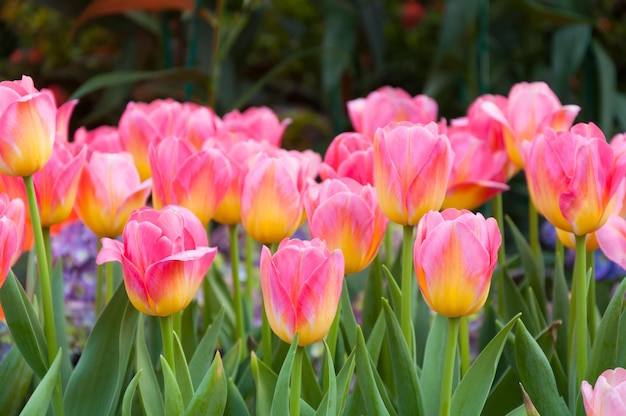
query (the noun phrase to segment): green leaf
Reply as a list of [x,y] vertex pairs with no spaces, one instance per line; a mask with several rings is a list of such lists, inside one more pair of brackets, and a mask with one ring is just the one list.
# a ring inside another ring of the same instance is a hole
[[123,396],[122,407],[122,416],[132,416],[132,410],[133,398],[137,387],[139,382],[140,377],[142,373],[142,370],[139,370],[131,380]]
[[183,398],[174,373],[164,357],[162,355],[160,359],[163,372],[165,403],[165,414],[175,416],[182,415],[184,411]]
[[206,357],[212,357],[214,354],[224,318],[224,309],[222,309],[216,317],[213,323],[209,326],[197,347],[195,352],[189,363],[189,368],[191,377],[193,384],[196,388],[199,385],[211,364],[211,360]]
[[471,22],[475,22],[477,18],[479,7],[479,0],[451,0],[446,3],[445,10],[440,28],[438,45],[435,59],[438,62],[443,57],[451,52],[458,49],[460,42],[467,38],[466,34]]
[[546,356],[539,345],[528,331],[521,320],[517,326],[515,340],[515,356],[517,367],[521,380],[527,391],[529,396],[535,404],[540,414],[551,415],[568,415],[569,411],[565,402],[558,392],[556,381],[548,360]]
[[139,380],[139,394],[141,403],[146,414],[158,416],[164,415],[164,405],[158,379],[157,379],[152,361],[147,347],[144,329],[144,318],[141,314],[136,336],[136,371],[144,374]]
[[445,351],[447,329],[448,325],[448,319],[444,316],[440,314],[436,314],[433,321],[427,341],[420,381],[421,383],[425,409],[440,409],[440,404],[441,388],[444,363],[444,356],[443,351]]
[[615,115],[614,111],[615,95],[617,87],[617,72],[615,64],[613,60],[598,40],[594,40],[591,45],[591,49],[596,60],[596,66],[598,78],[599,91],[598,91],[600,103],[599,106],[599,127],[604,131],[612,131],[613,127],[613,122]]
[[[619,328],[618,341],[618,350],[617,359],[618,367],[626,368],[626,349],[624,345],[626,342],[626,324],[620,324]],[[626,311],[624,311],[621,316],[620,321],[626,323]]]
[[183,409],[188,405],[194,393],[194,390],[189,370],[184,351],[179,338],[177,334],[174,331],[174,351],[175,371],[176,381],[181,393],[181,396],[183,405]]
[[561,324],[557,328],[556,350],[560,361],[566,364],[568,352],[567,352],[569,317],[569,292],[563,269],[563,260],[560,254],[555,257],[555,265],[553,281],[552,304],[552,316],[555,321],[560,320]]
[[44,333],[36,314],[26,294],[20,284],[15,277],[12,271],[10,271],[0,291],[0,301],[4,311],[7,324],[11,332],[15,344],[26,361],[38,377],[43,378],[48,370],[47,359],[47,345]]
[[504,302],[506,318],[510,320],[520,312],[522,313],[521,319],[530,329],[531,333],[536,334],[539,330],[525,301],[524,300],[520,290],[506,270],[506,268],[502,268],[500,273],[503,273],[502,279],[503,285],[505,302]]
[[387,300],[383,300],[383,306],[386,324],[387,334],[387,344],[389,349],[394,381],[397,396],[396,398],[398,413],[402,414],[426,415],[420,382],[417,376],[417,370],[399,324]]
[[608,306],[597,330],[596,337],[592,346],[585,379],[594,386],[597,378],[603,371],[610,368],[614,368],[618,365],[617,361],[618,355],[619,329],[621,325],[620,321],[624,296],[626,292],[626,278],[620,284],[613,296]]
[[507,216],[506,219],[508,225],[514,238],[515,243],[518,250],[525,273],[525,279],[527,279],[530,286],[533,290],[538,301],[538,304],[541,308],[541,312],[544,319],[547,315],[546,305],[545,278],[545,272],[542,257],[538,258],[534,255],[530,246],[514,223],[511,218]]
[[357,381],[360,387],[364,403],[367,409],[367,413],[371,415],[389,415],[390,413],[386,407],[376,382],[369,355],[361,330],[357,327],[356,362],[356,367],[358,376]]
[[365,287],[364,291],[361,323],[365,339],[369,339],[370,334],[372,329],[379,317],[382,305],[381,300],[383,296],[382,273],[379,256],[379,254],[374,260],[365,279]]
[[18,348],[14,344],[4,356],[0,365],[0,386],[3,386],[0,390],[0,414],[5,415],[12,415],[17,413],[22,408],[27,395],[33,374],[32,370],[19,352]]
[[72,371],[72,366],[69,355],[70,348],[68,342],[65,306],[64,284],[62,262],[58,261],[53,269],[51,279],[52,287],[54,318],[55,322],[57,345],[62,350],[61,374],[62,386],[66,385]]
[[47,413],[50,406],[50,402],[53,393],[56,387],[61,365],[62,357],[62,352],[59,350],[56,357],[45,376],[43,378],[31,396],[20,414],[26,416],[45,416]]
[[379,360],[380,353],[383,346],[383,342],[385,337],[386,328],[385,317],[381,311],[368,340],[366,344],[367,344],[368,351],[373,362],[377,363]]
[[193,357],[196,348],[198,343],[196,325],[198,321],[198,306],[196,301],[193,301],[188,307],[183,310],[181,322],[181,336],[179,340],[183,348],[185,357]]
[[321,402],[323,394],[319,384],[317,380],[316,373],[308,353],[305,349],[302,359],[302,373],[301,396],[303,400],[313,407],[317,408]]
[[538,21],[543,21],[558,24],[585,23],[593,24],[592,18],[561,7],[554,6],[545,2],[537,0],[526,0],[520,3],[523,6],[531,13],[533,18]]
[[244,347],[242,339],[238,339],[236,343],[225,353],[223,361],[224,369],[226,373],[226,378],[234,378],[236,377],[239,364],[244,354]]
[[235,384],[232,379],[228,379],[227,394],[227,398],[226,405],[224,411],[224,415],[229,416],[242,416],[249,415],[249,413],[244,400],[240,392]]
[[141,71],[135,70],[107,72],[99,74],[89,79],[84,83],[71,95],[70,99],[81,98],[97,90],[137,83],[152,80],[177,80],[183,82],[193,82],[200,86],[208,85],[209,77],[203,72],[198,70],[186,68],[175,68],[171,69],[150,71]]
[[355,345],[357,326],[356,320],[354,314],[346,279],[344,277],[340,303],[341,301],[341,313],[340,326],[343,330],[348,350],[352,350]]
[[328,376],[328,387],[320,404],[315,415],[319,416],[333,416],[339,414],[337,410],[337,403],[338,399],[337,394],[337,378],[334,367],[333,360],[330,358],[331,352],[325,340],[324,345],[325,354],[329,359],[324,360],[326,364],[325,372]]
[[[482,415],[502,415],[507,414],[520,405],[523,409],[523,404],[521,395],[519,395],[519,378],[510,366],[508,367],[502,376],[495,383],[487,399],[483,408]],[[507,400],[502,400],[503,396],[507,398]]]
[[[263,361],[259,360],[253,350],[251,354],[251,367],[256,388],[256,414],[261,415],[269,415],[271,407],[277,380],[277,376]],[[286,396],[284,399],[287,400]]]
[[451,414],[458,415],[477,415],[481,413],[486,401],[494,379],[502,351],[510,331],[518,320],[520,313],[506,324],[485,348],[476,359],[455,390],[452,399]]
[[130,362],[130,354],[135,338],[135,333],[137,328],[139,313],[128,301],[124,285],[120,285],[106,307],[100,315],[88,339],[81,357],[70,378],[65,393],[64,402],[67,414],[110,415],[118,409],[118,403]]
[[227,394],[227,383],[220,353],[218,351],[208,371],[194,395],[185,412],[186,416],[222,415],[226,406]]
[[324,52],[321,57],[321,66],[322,87],[325,92],[331,92],[337,90],[339,86],[339,82],[344,72],[351,62],[355,49],[358,32],[357,28],[358,20],[358,10],[352,2],[343,0],[324,1],[324,26],[322,42]]
[[616,92],[615,97],[615,101],[614,106],[617,119],[618,123],[618,131],[626,131],[626,94]]
[[356,353],[354,349],[345,362],[342,368],[337,376],[337,392],[338,414],[342,414],[345,408],[351,385],[352,376],[353,376],[356,365],[355,359]]
[[[551,55],[552,63],[552,69],[554,73],[554,80],[556,85],[551,85],[558,96],[563,97],[568,88],[568,84],[571,77],[579,70],[585,55],[589,48],[592,37],[592,26],[589,24],[572,24],[556,30],[552,39]],[[563,45],[569,45],[569,47],[563,47]]]
[[382,267],[386,278],[388,283],[387,287],[389,292],[389,297],[392,308],[396,313],[396,318],[400,320],[401,302],[401,290],[391,272],[385,264]]
[[275,388],[271,407],[270,411],[270,415],[275,416],[289,416],[289,383],[292,371],[293,363],[297,348],[298,348],[298,333],[292,342],[279,373]]

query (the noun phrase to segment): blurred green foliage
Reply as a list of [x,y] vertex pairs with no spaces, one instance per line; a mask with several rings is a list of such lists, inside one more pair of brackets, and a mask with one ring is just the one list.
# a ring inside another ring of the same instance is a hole
[[[473,99],[484,92],[506,94],[515,82],[541,80],[548,82],[565,104],[578,104],[583,108],[579,121],[596,121],[608,135],[626,130],[626,83],[620,75],[626,73],[626,51],[624,46],[626,2],[618,0],[446,0],[325,0],[316,2],[291,0],[196,0],[193,10],[142,11],[143,0],[128,0],[128,11],[85,19],[81,18],[91,0],[5,0],[0,11],[2,38],[0,45],[0,78],[15,79],[23,73],[34,77],[39,87],[51,86],[62,100],[73,94],[81,98],[74,121],[76,125],[114,124],[129,100],[145,101],[164,96],[210,104],[221,114],[232,109],[265,104],[298,120],[290,129],[304,134],[305,144],[321,150],[337,132],[351,129],[345,110],[345,101],[363,96],[384,84],[402,87],[412,94],[427,93],[438,101],[442,118],[462,116]],[[310,121],[314,132],[296,124]],[[287,141],[297,147],[297,138]]]

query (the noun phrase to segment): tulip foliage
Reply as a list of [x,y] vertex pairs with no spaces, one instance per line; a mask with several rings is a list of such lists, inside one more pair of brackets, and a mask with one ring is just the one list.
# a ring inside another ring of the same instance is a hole
[[[624,305],[626,283],[601,281],[597,253],[626,269],[626,163],[623,133],[610,140],[594,123],[573,123],[580,108],[561,104],[546,83],[517,83],[507,96],[483,95],[474,101],[463,118],[440,121],[435,100],[387,86],[346,104],[354,131],[338,133],[325,154],[281,149],[282,137],[290,123],[265,106],[218,115],[210,107],[168,99],[128,104],[117,126],[81,127],[69,138],[68,126],[76,100],[58,107],[51,93],[24,76],[21,80],[0,82],[0,271],[0,305],[12,339],[0,365],[0,414],[48,415],[466,415],[619,415],[626,411],[626,327]],[[68,277],[62,259],[50,256],[56,233],[78,224],[98,240],[90,314],[95,317],[85,341],[76,343],[66,319]],[[530,205],[528,225],[504,216],[503,194],[518,189],[511,181],[526,181]],[[539,214],[555,235],[554,250],[537,244]],[[574,268],[566,259],[574,249]]]

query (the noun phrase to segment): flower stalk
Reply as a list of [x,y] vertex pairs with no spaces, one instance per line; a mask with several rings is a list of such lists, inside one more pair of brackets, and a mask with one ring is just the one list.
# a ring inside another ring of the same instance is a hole
[[444,366],[442,380],[440,411],[440,416],[450,416],[452,393],[452,388],[454,373],[454,367],[456,355],[456,346],[459,329],[460,318],[448,318],[448,328],[446,340],[446,345],[444,359]]

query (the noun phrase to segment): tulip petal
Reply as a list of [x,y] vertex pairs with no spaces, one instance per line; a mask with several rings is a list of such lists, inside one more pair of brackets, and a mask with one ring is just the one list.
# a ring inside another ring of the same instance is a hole
[[97,255],[96,260],[96,264],[100,265],[106,262],[114,261],[121,262],[124,254],[124,248],[122,243],[116,240],[108,238],[102,238],[101,241],[102,247]]

